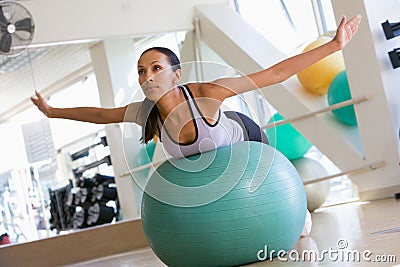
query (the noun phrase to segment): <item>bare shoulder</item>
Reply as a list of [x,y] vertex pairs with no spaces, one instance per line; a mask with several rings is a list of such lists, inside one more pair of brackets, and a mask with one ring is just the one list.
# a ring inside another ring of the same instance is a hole
[[227,91],[225,87],[220,85],[220,84],[213,82],[203,82],[199,83],[191,83],[187,84],[187,85],[195,98],[209,98],[219,100],[221,101],[227,97]]
[[139,101],[141,102],[133,102],[121,108],[121,112],[124,112],[124,117],[123,121],[126,122],[133,122],[138,124],[142,126],[143,125],[143,121],[140,115],[141,109],[142,109],[143,101]]
[[211,123],[214,123],[217,118],[219,113],[218,111],[222,103],[224,98],[222,98],[220,92],[221,92],[220,88],[217,84],[206,82],[208,83],[197,83],[187,84],[187,86],[196,100],[197,107],[201,112],[204,117]]

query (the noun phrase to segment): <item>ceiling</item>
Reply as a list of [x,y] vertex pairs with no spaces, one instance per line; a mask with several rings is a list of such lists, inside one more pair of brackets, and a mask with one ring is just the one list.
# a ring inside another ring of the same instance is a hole
[[52,46],[36,48],[28,48],[16,57],[7,58],[1,55],[0,62],[0,121],[7,119],[5,113],[10,114],[14,113],[13,111],[29,106],[29,97],[33,95],[35,89],[40,91],[50,87],[57,83],[65,77],[91,63],[89,48],[92,43],[84,43],[80,44],[73,44]]

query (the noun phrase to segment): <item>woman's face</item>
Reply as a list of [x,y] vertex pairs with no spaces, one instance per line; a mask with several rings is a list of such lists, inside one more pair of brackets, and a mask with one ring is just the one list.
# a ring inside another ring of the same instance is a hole
[[172,67],[169,62],[168,57],[162,53],[155,50],[150,50],[141,56],[138,62],[138,69],[139,83],[146,97],[151,100],[156,101],[171,89],[175,87],[180,77],[180,70],[173,71]]

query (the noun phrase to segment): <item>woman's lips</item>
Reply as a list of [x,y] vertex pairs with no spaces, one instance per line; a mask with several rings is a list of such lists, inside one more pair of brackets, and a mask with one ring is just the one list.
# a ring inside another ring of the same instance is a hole
[[150,91],[157,89],[157,86],[146,86],[145,90]]

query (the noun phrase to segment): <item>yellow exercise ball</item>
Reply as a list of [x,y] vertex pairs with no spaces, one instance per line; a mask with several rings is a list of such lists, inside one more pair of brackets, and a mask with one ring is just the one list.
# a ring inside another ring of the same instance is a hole
[[[330,84],[333,79],[337,74],[345,69],[345,66],[342,52],[343,51],[339,50],[298,73],[297,76],[301,84],[309,91],[313,93],[322,95],[327,93]],[[302,52],[305,52],[329,42],[332,38],[326,36],[322,36],[308,45]]]

